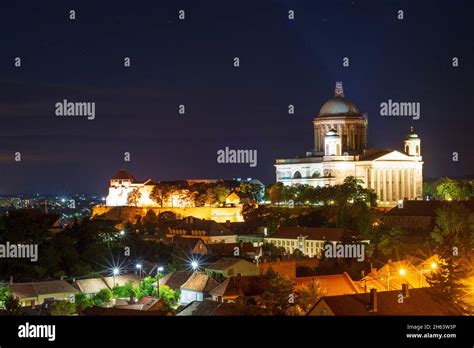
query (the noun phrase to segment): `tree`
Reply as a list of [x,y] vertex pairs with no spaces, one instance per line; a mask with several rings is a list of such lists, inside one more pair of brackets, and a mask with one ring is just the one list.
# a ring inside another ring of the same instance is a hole
[[78,314],[82,314],[84,311],[86,309],[93,306],[93,302],[92,301],[87,295],[80,293],[75,295],[75,298],[76,310]]
[[9,315],[17,315],[20,313],[21,307],[21,303],[18,297],[16,297],[12,294],[11,294],[5,298],[4,305],[5,310],[8,316]]
[[269,281],[268,287],[262,295],[262,305],[273,315],[286,315],[291,306],[295,305],[296,299],[293,290],[294,284],[287,276],[276,273],[270,268],[266,275]]
[[230,189],[223,184],[225,183],[219,183],[213,187],[213,192],[217,199],[217,202],[222,204],[225,203],[227,197],[230,193]]
[[49,311],[51,315],[56,316],[65,316],[72,315],[76,313],[76,307],[75,303],[73,303],[66,301],[54,301],[50,306],[50,307]]
[[138,206],[138,202],[139,203],[142,196],[141,192],[140,192],[139,188],[134,188],[128,195],[127,200],[127,204],[129,205]]
[[167,183],[163,182],[155,185],[152,190],[149,196],[151,200],[152,200],[158,203],[162,207],[169,196],[172,191],[172,187]]
[[458,248],[459,252],[465,255],[471,252],[471,251],[474,246],[474,214],[462,203],[453,203],[436,210],[435,226],[431,235],[436,245],[445,249],[452,250],[453,247]]
[[272,204],[274,205],[278,203],[280,203],[284,200],[283,189],[284,191],[284,186],[282,183],[278,182],[270,186],[269,191],[269,198]]
[[321,295],[320,292],[320,284],[314,281],[307,286],[303,286],[298,293],[297,299],[297,303],[303,313],[307,313],[314,305],[319,299]]
[[453,256],[449,256],[442,259],[438,266],[437,271],[430,276],[427,277],[427,281],[434,289],[437,297],[440,302],[453,307],[461,313],[467,315],[472,315],[474,307],[472,304],[472,298],[468,300],[469,290],[472,286],[470,283],[472,280],[474,263],[471,258],[466,258]]
[[180,295],[179,291],[175,291],[170,288],[166,285],[161,285],[159,288],[159,294],[157,294],[159,298],[163,300],[169,307],[173,308],[177,306],[179,299]]
[[94,295],[93,300],[94,305],[100,306],[108,302],[112,299],[112,293],[109,289],[105,288],[103,289],[101,289],[98,293]]
[[398,255],[409,243],[409,234],[405,230],[398,226],[395,226],[390,229],[383,231],[380,236],[378,247],[383,254],[389,258],[393,255]]
[[436,182],[436,194],[438,198],[445,200],[464,200],[469,198],[470,193],[469,186],[465,185],[459,181],[455,180],[446,177],[441,179]]
[[4,304],[5,300],[11,296],[11,291],[7,286],[0,284],[0,308],[4,308]]

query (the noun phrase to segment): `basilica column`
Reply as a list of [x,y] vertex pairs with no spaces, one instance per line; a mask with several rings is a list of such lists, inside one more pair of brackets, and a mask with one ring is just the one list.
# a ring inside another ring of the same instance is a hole
[[401,187],[401,199],[403,200],[405,197],[405,169],[401,168],[403,169],[400,169]]
[[378,169],[376,169],[376,192],[378,200],[381,200],[380,193],[380,170]]
[[410,174],[410,169],[406,169],[405,172],[406,191],[406,195],[409,200],[411,199]]
[[415,199],[417,198],[416,185],[416,169],[414,168],[412,169],[413,181],[413,198]]
[[383,169],[383,177],[382,181],[383,195],[383,201],[386,202],[387,200],[387,170],[385,169]]
[[393,190],[392,181],[393,177],[392,173],[392,169],[388,169],[388,201],[392,201]]
[[372,168],[370,168],[370,188],[375,190],[374,175],[374,169]]
[[395,195],[394,200],[398,201],[399,200],[400,200],[399,183],[399,168],[395,169]]

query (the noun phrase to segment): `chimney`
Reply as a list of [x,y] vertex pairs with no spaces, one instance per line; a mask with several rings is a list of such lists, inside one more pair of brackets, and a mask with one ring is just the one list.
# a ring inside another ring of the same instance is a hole
[[409,288],[407,283],[403,283],[402,286],[402,292],[403,298],[408,298],[409,296]]
[[378,308],[377,297],[377,291],[375,288],[371,288],[370,291],[370,296],[369,311],[372,312],[377,312]]

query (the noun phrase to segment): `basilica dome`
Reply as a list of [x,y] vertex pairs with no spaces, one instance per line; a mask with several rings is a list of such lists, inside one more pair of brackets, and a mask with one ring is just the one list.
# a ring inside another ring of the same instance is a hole
[[319,115],[321,116],[344,115],[359,115],[360,113],[359,109],[353,102],[346,98],[341,96],[335,96],[324,103],[320,110]]

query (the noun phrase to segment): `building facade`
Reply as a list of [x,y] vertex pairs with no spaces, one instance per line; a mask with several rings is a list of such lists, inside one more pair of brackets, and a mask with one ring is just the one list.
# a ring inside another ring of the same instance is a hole
[[367,148],[367,116],[359,111],[358,107],[351,101],[344,96],[342,82],[336,83],[335,96],[323,104],[318,116],[313,120],[314,130],[314,149],[303,157],[276,160],[276,181],[287,185],[306,184],[314,186],[326,186],[342,184],[345,178],[349,176],[362,180],[362,187],[373,189],[376,193],[380,205],[393,205],[404,199],[413,200],[422,198],[422,175],[423,163],[421,153],[421,140],[412,128],[403,143],[403,151],[375,148]]

